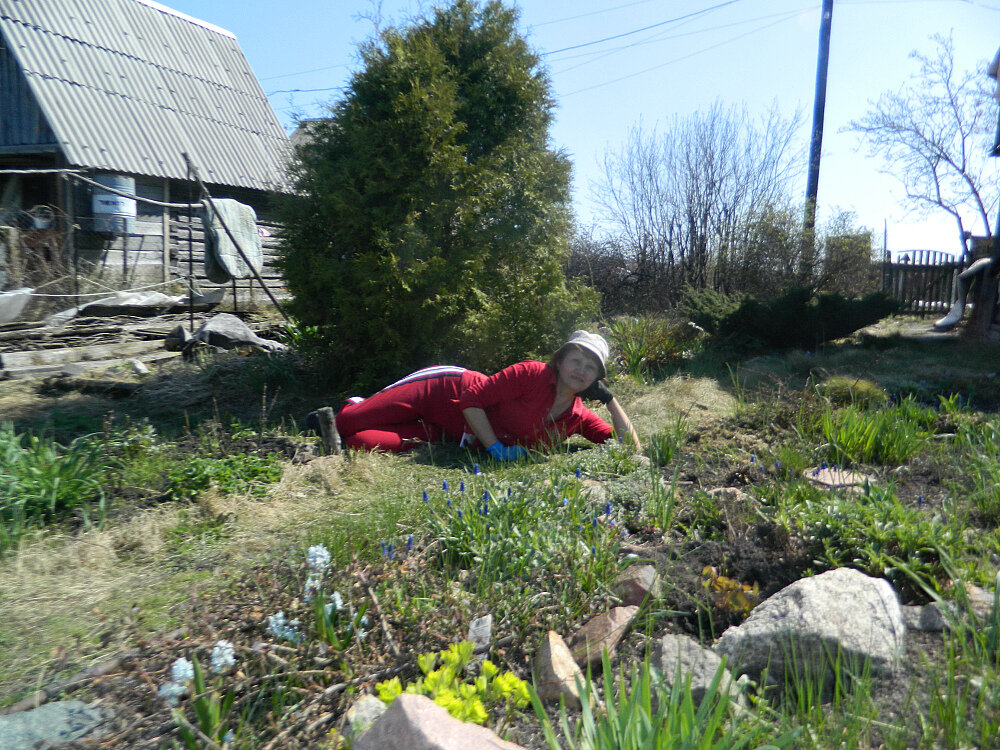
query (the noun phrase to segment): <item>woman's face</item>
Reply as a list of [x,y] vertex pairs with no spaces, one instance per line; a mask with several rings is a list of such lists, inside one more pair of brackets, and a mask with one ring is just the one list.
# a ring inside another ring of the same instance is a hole
[[560,382],[570,390],[576,393],[586,390],[598,377],[600,373],[600,368],[595,357],[578,349],[572,349],[563,356],[557,366]]

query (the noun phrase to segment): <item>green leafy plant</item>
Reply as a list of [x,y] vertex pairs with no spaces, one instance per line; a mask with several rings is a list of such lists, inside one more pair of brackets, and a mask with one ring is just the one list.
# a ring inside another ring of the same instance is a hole
[[[603,679],[604,711],[597,710],[596,689],[590,677],[580,686],[582,714],[572,727],[564,704],[560,710],[560,723],[567,747],[571,750],[736,750],[752,747],[782,748],[791,745],[801,732],[794,730],[780,734],[767,722],[739,721],[732,718],[731,701],[721,686],[726,675],[724,665],[720,666],[700,703],[696,703],[691,692],[690,677],[682,678],[679,671],[673,683],[668,685],[647,660],[633,669],[627,681],[622,674],[616,681],[606,651],[603,656]],[[531,699],[549,750],[563,750],[537,692],[531,690]]]
[[339,592],[335,592],[328,599],[321,588],[312,598],[315,631],[318,638],[338,651],[346,650],[351,644],[365,636],[365,628],[369,623],[366,615],[367,605],[363,604],[356,608],[345,605]]
[[471,641],[463,641],[451,645],[438,653],[431,652],[418,656],[418,664],[424,676],[404,686],[398,677],[376,684],[376,690],[379,698],[390,705],[399,694],[405,693],[426,695],[457,719],[486,725],[491,712],[501,715],[497,730],[501,734],[515,714],[529,704],[530,698],[527,684],[511,672],[500,672],[499,668],[489,660],[483,660],[476,679],[464,679],[463,675],[472,657],[474,646]]
[[9,422],[0,425],[0,521],[5,527],[5,536],[10,540],[16,538],[26,525],[50,521],[79,511],[89,523],[89,511],[95,504],[99,512],[103,510],[105,498],[102,482],[106,468],[98,442],[88,436],[76,439],[67,446],[30,434],[18,436]]
[[194,457],[180,466],[173,467],[169,470],[167,479],[169,492],[177,499],[193,499],[213,484],[224,494],[247,492],[256,495],[263,495],[267,484],[276,482],[281,478],[282,468],[279,459],[273,455],[240,454],[218,458]]
[[203,671],[197,658],[192,658],[194,677],[194,694],[192,702],[195,718],[194,725],[189,721],[182,710],[178,708],[173,710],[173,717],[178,726],[178,731],[185,746],[190,750],[203,750],[206,745],[201,735],[215,743],[228,742],[229,718],[236,695],[233,691],[227,691],[224,695],[220,694],[218,686],[208,687],[205,680]]
[[929,408],[919,406],[908,397],[899,405],[872,411],[853,405],[837,410],[827,410],[822,414],[819,426],[821,434],[827,444],[827,459],[839,465],[869,463],[896,465],[903,463],[923,448],[931,434],[926,427]]
[[659,374],[666,366],[677,363],[681,357],[697,348],[698,343],[697,330],[661,317],[642,316],[618,318],[609,322],[608,326],[614,359],[624,372],[641,382],[647,378]]
[[961,486],[956,485],[955,489],[968,497],[984,521],[992,525],[1000,522],[1000,420],[994,419],[984,424],[962,426],[956,435],[953,445],[954,450],[949,452],[962,477]]
[[708,592],[716,607],[746,615],[760,602],[760,595],[758,583],[750,585],[720,574],[715,566],[706,566],[702,572],[702,585]]
[[668,422],[667,427],[652,434],[650,438],[649,457],[654,464],[660,467],[665,466],[671,462],[686,439],[689,427],[687,417],[683,414],[677,414],[672,421]]

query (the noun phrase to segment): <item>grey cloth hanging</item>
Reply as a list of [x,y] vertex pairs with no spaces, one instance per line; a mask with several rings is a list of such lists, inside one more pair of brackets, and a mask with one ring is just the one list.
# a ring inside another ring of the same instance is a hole
[[[250,278],[254,271],[260,272],[263,261],[262,245],[256,222],[256,213],[252,207],[231,199],[212,199],[218,216],[212,211],[212,207],[206,202],[202,211],[205,230],[205,274],[208,280],[214,283],[224,283],[234,278],[239,279]],[[243,259],[222,224],[223,220],[254,270]]]

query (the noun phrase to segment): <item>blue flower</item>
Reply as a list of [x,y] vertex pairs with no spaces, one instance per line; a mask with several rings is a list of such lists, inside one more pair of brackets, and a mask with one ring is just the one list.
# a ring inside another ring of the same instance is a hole
[[464,493],[465,491],[465,486],[464,481],[463,479],[460,483],[459,491]]
[[598,519],[595,517],[592,521],[592,527],[596,528],[598,525]]
[[481,474],[480,468],[478,463],[474,463],[473,471],[474,475],[478,475]]
[[755,463],[756,459],[755,460],[755,455],[751,455],[750,459],[750,463]]
[[457,513],[459,519],[462,519],[463,517],[463,512],[460,508]]
[[413,547],[413,536],[411,533],[408,537],[406,546],[408,551],[412,551]]
[[484,500],[489,501],[491,498],[489,490],[485,490],[483,496]]
[[447,481],[446,479],[442,481],[442,489],[447,492],[449,490],[449,486]]
[[828,468],[827,464],[825,460],[823,460],[820,467],[822,470],[826,470]]
[[562,502],[563,506],[568,506],[569,502],[569,500],[567,497],[563,497],[565,498],[562,498]]
[[582,524],[578,524],[578,531],[581,532],[583,531],[583,527]]
[[609,501],[605,503],[605,509],[604,511],[605,515],[610,515],[612,511],[611,501]]
[[382,554],[383,557],[387,556],[388,548],[387,550],[387,545],[385,541],[380,542],[381,546],[381,550]]
[[452,502],[450,498],[446,500],[447,504],[447,506],[450,510],[452,506]]
[[426,490],[424,490],[422,494],[422,498],[423,502],[429,502],[429,498],[428,494]]
[[575,478],[580,479],[582,475],[580,467],[576,467],[575,472]]
[[781,468],[781,464],[780,460],[776,460],[775,463],[775,467],[776,469],[780,469]]
[[394,547],[395,546],[391,543],[387,545],[387,555],[389,559],[393,559],[395,556]]

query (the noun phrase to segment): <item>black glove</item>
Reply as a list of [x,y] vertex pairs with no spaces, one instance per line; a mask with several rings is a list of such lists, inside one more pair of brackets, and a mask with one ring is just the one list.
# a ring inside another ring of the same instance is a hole
[[603,404],[607,405],[614,397],[610,390],[602,379],[596,379],[588,388],[578,394],[582,399],[595,400],[599,401]]

